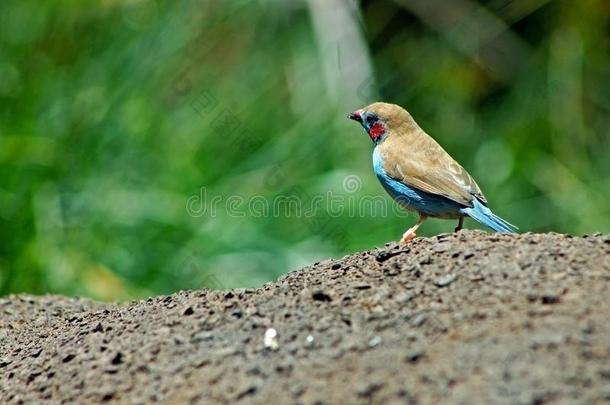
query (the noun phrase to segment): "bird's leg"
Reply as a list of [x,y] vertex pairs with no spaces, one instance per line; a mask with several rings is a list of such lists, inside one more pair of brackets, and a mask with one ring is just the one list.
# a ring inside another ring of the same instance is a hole
[[455,233],[456,232],[460,231],[463,227],[464,217],[459,217],[459,220],[458,225],[455,229]]
[[412,227],[407,230],[403,235],[401,241],[403,243],[407,243],[414,239],[416,236],[416,232],[419,227],[427,218],[427,216],[422,214],[419,214],[419,219],[417,223]]

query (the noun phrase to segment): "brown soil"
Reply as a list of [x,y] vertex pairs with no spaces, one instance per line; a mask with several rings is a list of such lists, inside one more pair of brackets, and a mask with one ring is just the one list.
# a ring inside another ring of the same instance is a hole
[[[459,234],[417,240],[407,247],[396,244],[309,266],[259,288],[224,291],[189,291],[126,304],[106,304],[54,296],[11,296],[0,299],[0,403],[22,403],[148,403],[155,400],[170,403],[459,403],[602,403],[610,399],[610,235],[576,237],[554,234],[492,235],[466,230]],[[277,340],[264,341],[265,332],[272,327],[278,332]]]

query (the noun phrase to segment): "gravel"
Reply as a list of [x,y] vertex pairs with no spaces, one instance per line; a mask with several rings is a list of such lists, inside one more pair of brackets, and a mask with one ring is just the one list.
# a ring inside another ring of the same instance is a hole
[[610,236],[599,234],[583,237],[555,234],[490,235],[475,230],[416,240],[407,247],[392,243],[377,249],[319,263],[288,274],[257,289],[187,291],[130,303],[108,304],[56,296],[13,295],[0,299],[0,403],[146,403],[157,401],[176,403],[447,403],[610,403]]

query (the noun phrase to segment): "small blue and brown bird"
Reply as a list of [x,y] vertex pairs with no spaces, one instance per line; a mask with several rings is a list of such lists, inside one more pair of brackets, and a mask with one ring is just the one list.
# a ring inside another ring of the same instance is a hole
[[377,102],[353,112],[348,117],[360,123],[364,128],[375,145],[373,153],[373,167],[377,177],[387,192],[402,206],[419,214],[419,221],[405,232],[401,240],[405,244],[416,237],[416,231],[428,217],[460,220],[454,231],[462,229],[464,217],[469,217],[498,232],[507,233],[515,231],[516,227],[494,214],[487,206],[487,200],[476,183],[466,170],[451,157],[438,143],[422,130],[406,110],[395,104]]

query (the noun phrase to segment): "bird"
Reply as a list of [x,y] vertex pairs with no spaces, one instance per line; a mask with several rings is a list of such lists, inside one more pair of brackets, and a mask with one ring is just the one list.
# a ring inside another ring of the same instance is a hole
[[417,230],[427,218],[457,219],[458,223],[455,232],[462,230],[465,217],[469,217],[497,232],[504,233],[514,233],[517,227],[494,214],[488,206],[488,201],[471,175],[457,162],[429,135],[419,126],[408,111],[398,105],[382,102],[376,102],[352,112],[347,117],[360,123],[374,144],[373,155],[373,168],[376,176],[384,188],[397,203],[408,210],[418,212],[419,218],[416,224],[405,231],[401,239],[401,243],[408,243],[416,237]]

